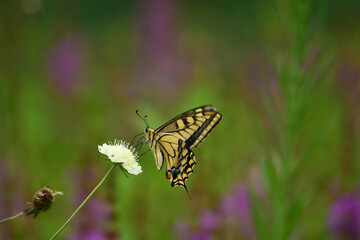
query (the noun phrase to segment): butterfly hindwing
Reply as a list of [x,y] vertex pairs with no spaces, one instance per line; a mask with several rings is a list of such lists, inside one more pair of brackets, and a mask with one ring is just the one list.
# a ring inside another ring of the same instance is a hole
[[170,180],[171,186],[180,186],[184,187],[187,192],[187,190],[185,182],[188,178],[189,175],[193,172],[193,168],[195,167],[196,162],[194,153],[189,149],[186,146],[185,142],[183,142],[180,138],[179,141],[179,148],[175,159],[174,159],[168,163],[167,164],[166,178]]

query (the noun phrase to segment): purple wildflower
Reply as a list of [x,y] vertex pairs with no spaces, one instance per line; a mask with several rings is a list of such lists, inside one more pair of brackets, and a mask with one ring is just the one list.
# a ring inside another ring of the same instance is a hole
[[329,227],[334,236],[338,239],[347,240],[351,240],[360,239],[360,199],[359,195],[351,194],[346,195],[342,196],[332,205],[328,222]]
[[252,222],[252,218],[249,201],[247,188],[243,184],[239,183],[241,184],[236,185],[233,191],[228,194],[224,196],[220,204],[220,208],[223,216],[224,216],[230,221],[234,221],[238,223],[239,229],[241,233],[246,236],[253,236],[254,232]]
[[82,232],[77,233],[79,234],[73,235],[68,239],[73,240],[104,240],[108,239],[100,229],[87,229],[89,230]]
[[198,218],[197,224],[190,225],[190,223],[184,222],[178,222],[175,226],[175,231],[177,232],[177,236],[181,239],[205,240],[214,239],[214,236],[225,236],[229,238],[241,237],[249,239],[254,237],[254,228],[253,228],[247,189],[242,183],[235,186],[234,190],[224,196],[221,200],[218,208],[214,210],[205,210]]
[[178,239],[185,239],[191,231],[191,227],[190,223],[186,222],[178,222],[176,224],[175,222],[174,228],[175,232],[176,232],[178,237],[180,238]]
[[187,239],[188,240],[212,240],[215,238],[213,237],[212,236],[212,235],[202,229],[199,229],[197,230],[190,235]]
[[200,216],[199,220],[199,224],[201,228],[205,230],[210,231],[217,229],[219,226],[221,221],[221,217],[216,213],[213,211],[207,210]]
[[105,203],[104,201],[97,198],[94,198],[92,201],[88,202],[89,204],[90,215],[95,219],[103,220],[110,219],[112,215],[112,210],[109,204]]
[[[95,195],[90,198],[81,211],[81,214],[75,217],[77,220],[73,222],[75,230],[74,234],[70,236],[70,239],[75,240],[90,239],[97,240],[106,239],[110,239],[113,234],[109,229],[109,225],[112,214],[111,206],[109,204],[106,200]],[[88,179],[96,179],[96,172],[94,168],[89,165],[88,164],[85,168],[80,170],[81,174],[75,173],[74,177],[72,182],[75,188],[74,202],[78,205],[87,197],[91,190],[93,183]],[[113,236],[116,237],[116,234]]]
[[177,44],[177,5],[176,1],[168,0],[146,0],[141,3],[140,10],[139,30],[140,42],[139,46],[140,60],[140,67],[141,81],[146,87],[153,86],[162,90],[162,93],[168,93],[172,96],[171,91],[178,89],[184,79],[181,73],[184,72],[182,63],[186,61],[180,61],[180,56],[176,49],[178,49]]
[[220,223],[220,218],[215,212],[209,211],[205,211],[200,217],[198,221],[200,223],[197,225],[191,226],[191,224],[187,222],[177,222],[174,227],[176,234],[179,239],[194,240],[206,240],[215,239],[212,237],[214,233],[218,228]]
[[50,77],[53,83],[56,87],[60,93],[67,97],[71,96],[76,88],[78,87],[81,81],[81,71],[84,58],[84,50],[81,43],[80,39],[74,36],[68,36],[60,40],[60,41],[51,51],[49,57],[49,65]]
[[[2,219],[13,215],[18,212],[27,208],[26,201],[24,195],[19,193],[26,192],[27,187],[25,180],[25,174],[17,172],[17,176],[12,176],[8,162],[4,159],[0,159],[0,219]],[[16,239],[16,232],[13,228],[6,226],[7,223],[0,225],[0,239]],[[14,178],[16,177],[16,181]]]

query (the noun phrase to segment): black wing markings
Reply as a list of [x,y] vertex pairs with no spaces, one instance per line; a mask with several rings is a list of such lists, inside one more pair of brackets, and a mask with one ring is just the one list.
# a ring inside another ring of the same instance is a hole
[[201,109],[201,112],[208,112],[212,111],[213,112],[217,112],[217,110],[211,105],[203,105],[205,106],[198,107],[185,112],[175,117],[164,124],[160,126],[160,127],[155,130],[155,134],[156,132],[160,132],[161,130],[177,120],[181,119],[185,119],[184,118],[195,114],[196,112],[197,114],[196,110]]

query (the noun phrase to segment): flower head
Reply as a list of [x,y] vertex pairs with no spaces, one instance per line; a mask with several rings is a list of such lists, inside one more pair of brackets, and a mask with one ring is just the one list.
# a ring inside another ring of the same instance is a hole
[[220,211],[223,216],[230,222],[234,222],[238,224],[239,228],[238,229],[240,234],[247,238],[252,238],[254,234],[254,227],[252,223],[252,218],[249,197],[248,189],[243,183],[239,182],[230,193],[226,194],[221,200],[220,205]]
[[328,221],[328,224],[333,235],[338,239],[359,239],[360,235],[360,199],[358,195],[354,194],[348,194],[342,196],[332,205]]
[[220,215],[217,212],[209,210],[206,210],[199,218],[199,224],[202,229],[210,231],[215,230],[218,228],[222,220]]
[[61,39],[54,47],[51,51],[49,55],[49,73],[51,80],[57,89],[63,96],[67,97],[71,97],[75,91],[75,90],[79,88],[82,81],[82,70],[85,57],[85,49],[83,48],[84,42],[81,38],[75,35],[68,35]]
[[138,157],[134,147],[133,147],[128,143],[124,141],[115,140],[114,143],[109,142],[109,144],[104,143],[103,145],[98,145],[99,152],[107,156],[111,162],[115,163],[119,163],[128,173],[135,175],[137,175],[142,172],[142,171],[141,167],[137,161]]
[[29,215],[34,214],[34,218],[35,217],[42,211],[43,212],[47,210],[51,207],[55,200],[55,196],[59,194],[63,195],[62,194],[62,192],[57,192],[47,187],[42,187],[44,188],[39,189],[34,195],[31,203],[32,205],[29,209],[25,210],[26,215]]

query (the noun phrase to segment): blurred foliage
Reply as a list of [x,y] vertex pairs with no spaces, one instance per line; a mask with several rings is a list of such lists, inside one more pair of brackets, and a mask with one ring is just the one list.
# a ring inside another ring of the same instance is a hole
[[121,171],[112,172],[110,179],[95,195],[100,207],[94,203],[84,210],[83,218],[91,219],[92,209],[111,208],[111,213],[84,227],[81,212],[61,235],[66,238],[96,228],[108,239],[153,239],[186,238],[173,227],[180,222],[187,222],[194,233],[202,227],[199,220],[204,212],[213,211],[220,214],[221,203],[239,182],[248,189],[252,218],[254,232],[251,236],[234,231],[241,223],[223,225],[204,233],[217,239],[307,239],[333,239],[327,220],[332,203],[342,194],[359,191],[360,161],[359,143],[360,129],[360,34],[359,1],[348,1],[340,4],[336,1],[183,1],[161,0],[123,1],[84,1],[4,0],[0,5],[0,219],[26,209],[33,193],[43,185],[65,193],[59,196],[51,209],[35,219],[26,217],[0,226],[0,239],[47,239],[59,228],[78,205],[81,198],[95,186],[110,166],[98,156],[97,145],[116,139],[130,140],[145,128],[143,121],[134,114],[137,108],[143,116],[147,114],[151,127],[156,128],[179,113],[204,104],[213,104],[223,115],[223,120],[195,151],[198,163],[187,184],[192,199],[180,188],[171,188],[163,170],[157,173],[151,151],[139,159],[144,172],[138,176],[125,177]]

